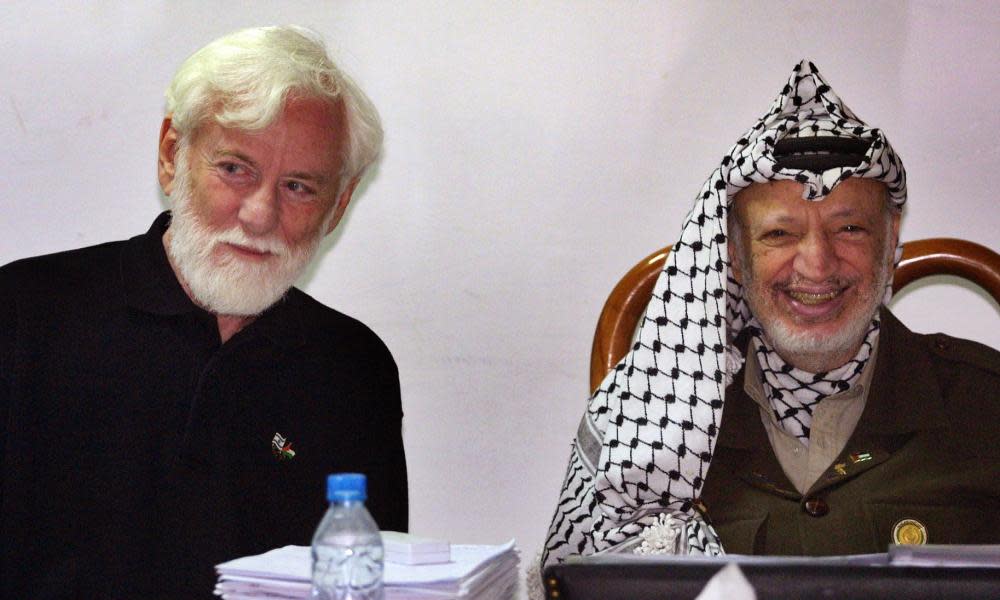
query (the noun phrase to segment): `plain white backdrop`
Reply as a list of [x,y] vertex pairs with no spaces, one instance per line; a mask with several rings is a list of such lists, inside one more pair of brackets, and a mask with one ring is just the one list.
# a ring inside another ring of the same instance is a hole
[[[866,121],[884,128],[909,170],[910,192],[902,238],[961,237],[999,248],[997,193],[1000,80],[1000,4],[993,2],[622,2],[350,1],[242,2],[3,2],[0,13],[0,262],[140,234],[164,206],[155,178],[156,145],[165,87],[181,60],[206,42],[238,27],[292,22],[315,28],[380,109],[387,134],[384,158],[361,189],[339,230],[325,242],[325,256],[300,285],[321,301],[365,321],[388,343],[401,369],[413,532],[460,542],[499,542],[514,537],[529,561],[542,542],[557,497],[574,429],[587,398],[590,344],[597,315],[613,284],[637,259],[674,240],[695,194],[728,147],[765,111],[799,58],[810,57],[846,103]],[[949,282],[908,292],[894,303],[897,312],[915,331],[943,331],[1000,347],[999,306],[980,291]]]

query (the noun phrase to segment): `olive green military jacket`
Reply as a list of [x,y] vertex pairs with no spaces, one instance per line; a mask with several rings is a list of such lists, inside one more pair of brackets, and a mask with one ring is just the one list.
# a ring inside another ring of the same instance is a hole
[[983,345],[939,334],[921,335],[910,331],[885,309],[873,380],[861,420],[842,453],[805,494],[800,494],[788,480],[772,450],[756,403],[744,393],[742,369],[727,390],[721,428],[701,500],[729,554],[831,555],[885,552],[894,537],[940,544],[1000,543],[1000,411],[1000,353]]

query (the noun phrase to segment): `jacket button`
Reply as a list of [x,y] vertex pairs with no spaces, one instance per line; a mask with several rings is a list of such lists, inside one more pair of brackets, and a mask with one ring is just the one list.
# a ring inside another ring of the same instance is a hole
[[814,517],[824,517],[829,511],[829,506],[824,500],[817,498],[810,498],[805,501],[804,506],[806,513]]

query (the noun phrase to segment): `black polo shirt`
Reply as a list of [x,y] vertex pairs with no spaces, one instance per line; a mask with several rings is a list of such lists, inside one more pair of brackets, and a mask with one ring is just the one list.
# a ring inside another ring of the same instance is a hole
[[[369,509],[382,529],[407,530],[407,482],[401,434],[402,413],[397,368],[386,346],[364,325],[319,303],[296,289],[222,345],[214,316],[194,305],[177,283],[160,241],[170,221],[164,212],[147,233],[125,241],[18,261],[0,269],[0,585],[10,597],[211,597],[215,563],[289,544],[307,545],[325,509],[325,475],[342,470],[369,475]],[[295,453],[291,459],[275,457],[271,445],[276,432],[287,439]]]

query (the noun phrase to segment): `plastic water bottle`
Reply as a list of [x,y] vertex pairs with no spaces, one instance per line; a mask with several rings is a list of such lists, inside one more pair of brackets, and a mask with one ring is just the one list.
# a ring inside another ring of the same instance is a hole
[[327,495],[330,505],[313,538],[311,547],[312,563],[312,585],[311,598],[315,600],[383,600],[383,546],[378,526],[366,508],[364,502],[366,498],[366,478],[363,474],[345,473],[329,475],[327,482]]

